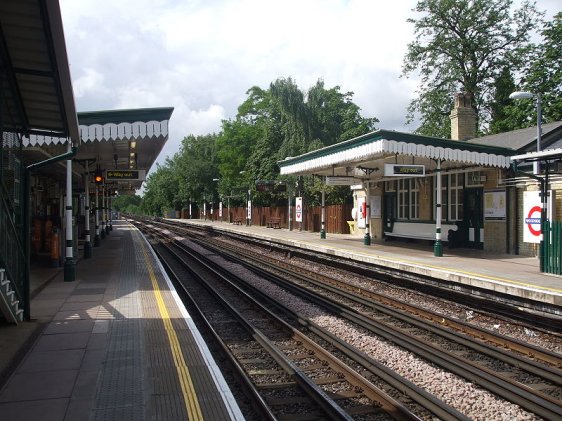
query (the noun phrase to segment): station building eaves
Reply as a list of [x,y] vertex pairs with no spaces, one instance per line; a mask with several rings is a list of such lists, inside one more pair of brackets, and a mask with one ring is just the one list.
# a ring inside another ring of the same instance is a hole
[[373,171],[379,170],[387,158],[394,158],[398,156],[411,157],[419,163],[424,163],[432,160],[439,159],[446,161],[451,165],[468,165],[507,168],[510,164],[510,157],[516,152],[509,148],[487,145],[475,144],[463,141],[457,141],[394,131],[378,130],[367,134],[295,157],[290,157],[278,163],[282,175],[322,174],[327,175],[349,175],[349,167],[364,167]]

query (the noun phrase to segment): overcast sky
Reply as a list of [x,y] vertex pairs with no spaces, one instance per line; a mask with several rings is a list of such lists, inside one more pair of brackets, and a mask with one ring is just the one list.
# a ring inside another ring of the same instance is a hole
[[[265,88],[278,77],[292,77],[301,90],[307,90],[321,77],[327,87],[340,86],[341,92],[354,91],[354,102],[360,106],[365,117],[378,117],[378,128],[406,131],[414,129],[405,125],[406,108],[417,86],[417,80],[400,78],[401,67],[407,44],[413,40],[412,24],[406,22],[407,18],[416,16],[412,11],[417,1],[412,0],[130,0],[60,0],[75,97],[78,111],[171,106],[175,108],[170,123],[170,138],[156,162],[161,162],[178,151],[181,140],[189,134],[206,134],[220,131],[221,120],[234,117],[249,88],[255,85]],[[547,11],[548,19],[560,9],[559,0],[537,0],[538,8]]]

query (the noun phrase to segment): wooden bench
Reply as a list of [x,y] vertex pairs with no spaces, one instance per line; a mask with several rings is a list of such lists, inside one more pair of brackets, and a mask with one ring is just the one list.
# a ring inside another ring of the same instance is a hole
[[282,218],[276,217],[271,217],[266,223],[266,227],[269,228],[280,229],[280,219]]
[[234,218],[232,223],[235,225],[242,225],[242,218],[238,217],[236,218]]
[[[436,236],[435,237],[436,226],[434,222],[394,222],[392,231],[385,231],[384,234],[388,237],[396,237],[412,239],[429,240],[435,240]],[[441,241],[448,241],[448,236],[449,230],[456,231],[458,227],[454,224],[441,224]]]

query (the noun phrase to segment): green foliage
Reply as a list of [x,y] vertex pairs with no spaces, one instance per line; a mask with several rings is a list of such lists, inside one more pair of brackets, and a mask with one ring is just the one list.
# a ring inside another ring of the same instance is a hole
[[519,9],[512,10],[512,0],[420,0],[414,10],[423,15],[417,19],[408,19],[414,24],[415,40],[409,44],[403,66],[403,76],[419,72],[421,83],[417,98],[412,101],[408,110],[409,122],[418,117],[422,120],[417,133],[449,138],[450,134],[445,128],[450,110],[453,92],[462,91],[472,94],[480,131],[487,128],[492,112],[494,85],[504,68],[519,69],[528,59],[531,47],[528,36],[536,26],[540,17],[533,4],[524,1]]
[[534,47],[526,65],[520,73],[522,82],[516,86],[511,77],[507,75],[508,71],[504,70],[505,75],[498,78],[495,96],[497,103],[490,128],[492,133],[497,133],[536,125],[536,100],[513,100],[506,98],[510,93],[516,91],[528,91],[541,96],[543,122],[547,123],[562,120],[562,13],[558,13],[552,20],[544,23],[541,33],[542,41]]
[[[360,108],[352,102],[353,92],[341,93],[338,86],[327,90],[321,80],[306,92],[302,91],[291,78],[281,78],[271,83],[267,90],[254,86],[247,91],[247,98],[238,108],[237,117],[222,122],[222,131],[218,134],[202,136],[189,136],[184,139],[178,152],[146,180],[146,191],[142,205],[145,212],[152,215],[163,215],[167,210],[180,209],[189,203],[216,200],[219,196],[232,198],[231,205],[243,204],[248,187],[255,191],[255,180],[280,180],[277,162],[289,156],[295,156],[370,132],[378,120],[374,118],[365,118],[360,115]],[[285,203],[288,193],[260,192],[253,191],[252,198],[255,204],[264,206]],[[307,194],[317,197],[322,187],[312,181],[306,185]],[[328,189],[327,198],[336,202],[343,200],[341,194],[331,194],[338,189]],[[294,178],[285,177],[290,186],[294,186]]]
[[116,197],[113,201],[113,206],[116,211],[139,215],[142,213],[140,208],[142,201],[142,197],[135,195],[121,195]]
[[490,134],[500,133],[512,130],[514,130],[509,120],[508,114],[512,101],[509,96],[512,92],[516,91],[516,86],[509,68],[505,67],[499,75],[494,84],[494,97],[491,103],[491,111]]

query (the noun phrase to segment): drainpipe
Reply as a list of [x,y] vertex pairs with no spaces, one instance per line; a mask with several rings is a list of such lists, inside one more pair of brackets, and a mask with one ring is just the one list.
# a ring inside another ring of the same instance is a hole
[[24,218],[23,229],[23,233],[25,244],[25,249],[26,261],[24,267],[24,289],[23,293],[24,303],[24,317],[28,322],[30,319],[30,208],[29,192],[30,188],[30,178],[31,172],[50,164],[64,159],[71,158],[75,156],[78,148],[75,146],[69,147],[69,150],[64,154],[49,158],[49,159],[32,164],[26,167],[24,173],[24,186],[23,209]]

